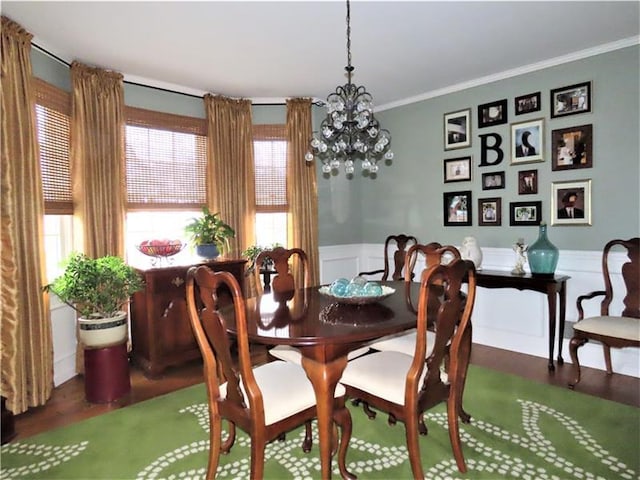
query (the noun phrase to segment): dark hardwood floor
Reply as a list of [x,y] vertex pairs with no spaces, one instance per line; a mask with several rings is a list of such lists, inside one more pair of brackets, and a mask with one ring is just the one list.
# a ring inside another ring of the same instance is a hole
[[[103,413],[158,396],[198,383],[202,381],[202,364],[198,361],[168,369],[160,379],[152,380],[145,377],[139,369],[133,367],[131,371],[132,392],[118,401],[107,404],[92,404],[85,401],[84,382],[80,375],[66,382],[55,389],[49,402],[44,406],[35,408],[15,417],[15,425],[16,435],[12,441],[23,439],[38,433],[80,421]],[[567,384],[573,373],[572,365],[557,366],[555,372],[548,372],[546,359],[474,344],[471,363],[498,371],[514,374],[535,381],[567,388]],[[581,381],[575,389],[587,394],[640,408],[640,379],[633,377],[616,374],[609,376],[602,370],[583,368]],[[268,360],[265,347],[257,346],[254,351],[254,359],[257,364]]]

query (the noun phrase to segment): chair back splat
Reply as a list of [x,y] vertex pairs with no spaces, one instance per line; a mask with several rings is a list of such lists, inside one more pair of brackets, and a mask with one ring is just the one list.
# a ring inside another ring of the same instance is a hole
[[368,276],[382,274],[381,281],[392,280],[402,280],[404,276],[405,258],[407,253],[407,249],[418,243],[415,236],[403,234],[389,235],[385,240],[384,251],[384,269],[365,272],[360,272],[359,275]]
[[[237,426],[249,434],[251,438],[250,479],[261,479],[264,475],[264,456],[266,443],[281,437],[285,433],[304,424],[308,427],[317,414],[315,393],[312,386],[301,366],[276,360],[256,367],[252,367],[249,347],[246,308],[242,292],[234,276],[227,272],[215,272],[205,265],[190,268],[187,274],[186,295],[190,322],[204,361],[204,375],[207,391],[210,427],[210,448],[206,479],[215,478],[221,452],[228,453],[235,442]],[[351,418],[345,404],[344,387],[337,385],[334,402],[334,420],[341,428],[342,433],[338,453],[338,465],[343,476],[348,477],[346,469],[346,453],[351,432]],[[234,319],[236,328],[238,359],[235,363],[230,348],[231,342],[226,327]],[[222,419],[226,419],[229,426],[229,436],[222,443]],[[303,450],[308,452],[311,448],[310,435],[303,443]]]
[[[405,424],[408,451],[414,478],[425,478],[420,457],[419,434],[427,434],[422,421],[424,411],[442,402],[447,403],[448,430],[454,456],[459,470],[464,473],[466,469],[459,432],[458,417],[463,417],[462,396],[471,349],[471,316],[474,304],[476,288],[475,268],[472,262],[460,259],[459,254],[446,264],[437,262],[422,271],[418,303],[415,348],[411,356],[397,351],[379,351],[353,360],[348,363],[341,381],[346,388],[348,397],[359,399],[380,410],[388,412],[394,420],[399,420]],[[440,257],[447,251],[456,248],[447,246],[436,250]],[[439,308],[435,309],[428,305],[435,297],[439,303]],[[461,295],[463,283],[468,283],[466,297]],[[434,331],[428,330],[427,325],[434,325]]]
[[[570,353],[574,367],[574,379],[569,383],[569,387],[573,389],[580,380],[581,373],[577,349],[590,340],[599,341],[603,346],[606,371],[608,375],[613,375],[610,348],[640,347],[640,238],[636,237],[628,240],[613,239],[604,246],[602,260],[602,271],[605,290],[594,291],[577,297],[578,321],[573,324],[574,334],[569,345]],[[620,272],[622,283],[612,281],[612,274],[619,273],[610,271],[610,258],[614,247],[625,249],[628,259],[621,267]],[[600,316],[585,316],[585,307],[589,301],[602,296],[600,304]],[[622,302],[623,307],[620,314],[615,314],[609,311],[616,295]],[[616,290],[617,285],[624,287]]]

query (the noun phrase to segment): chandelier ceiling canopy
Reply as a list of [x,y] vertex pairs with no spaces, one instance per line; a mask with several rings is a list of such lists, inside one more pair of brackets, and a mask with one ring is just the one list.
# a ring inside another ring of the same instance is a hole
[[319,131],[314,131],[310,143],[310,150],[304,157],[309,163],[317,158],[323,163],[322,170],[325,175],[337,170],[343,164],[347,175],[354,175],[356,160],[362,160],[362,171],[376,175],[379,169],[378,161],[393,159],[393,153],[390,149],[391,136],[388,130],[382,129],[373,112],[373,97],[366,90],[364,86],[357,86],[352,83],[352,76],[354,68],[351,64],[351,47],[350,2],[347,0],[347,64],[346,68],[348,83],[336,88],[335,92],[329,95],[326,102],[327,116],[322,122]]

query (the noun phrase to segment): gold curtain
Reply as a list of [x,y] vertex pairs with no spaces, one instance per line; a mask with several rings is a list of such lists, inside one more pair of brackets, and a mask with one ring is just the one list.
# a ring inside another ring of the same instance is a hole
[[17,415],[31,407],[45,404],[53,389],[53,350],[50,315],[47,299],[41,288],[44,284],[45,274],[43,235],[44,206],[36,131],[34,95],[32,91],[31,42],[32,36],[16,23],[2,16],[2,39],[0,107],[2,142],[1,153],[1,305],[0,314],[1,336],[1,393],[7,400],[7,408]]
[[[311,120],[311,100],[305,98],[287,99],[286,133],[288,145],[287,174],[288,201],[289,205],[288,232],[288,246],[293,247],[298,247],[304,250],[309,258],[309,265],[312,285],[319,285],[318,215],[316,169],[315,164],[306,162],[304,157],[309,148],[309,141],[312,135]],[[296,272],[296,284],[302,284],[301,272]]]
[[74,240],[78,237],[77,249],[94,258],[108,255],[124,257],[124,220],[126,204],[125,169],[124,103],[123,76],[118,73],[91,67],[74,62],[71,66],[72,85],[71,154],[71,170],[76,221]]
[[207,195],[209,207],[212,212],[220,212],[222,219],[236,231],[235,239],[231,239],[229,256],[239,258],[242,251],[255,242],[255,184],[251,104],[250,100],[235,99],[207,94],[204,98],[208,127]]

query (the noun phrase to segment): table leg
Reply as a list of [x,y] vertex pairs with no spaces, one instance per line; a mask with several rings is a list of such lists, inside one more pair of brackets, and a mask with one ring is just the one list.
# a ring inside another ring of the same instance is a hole
[[547,290],[549,325],[549,359],[548,368],[551,372],[555,370],[554,359],[553,360],[556,326],[556,289],[555,284],[551,283],[547,285]]
[[558,353],[557,361],[558,365],[563,365],[564,361],[562,355],[563,340],[564,336],[565,325],[566,303],[566,284],[567,283],[563,282],[560,284],[560,288],[558,292],[560,300],[559,312]]
[[340,379],[347,364],[347,357],[345,355],[327,363],[323,362],[304,356],[302,358],[302,365],[307,375],[313,386],[316,397],[317,407],[317,418],[319,438],[319,445],[322,479],[331,479],[331,473],[332,433],[333,419],[333,408],[335,387]]

